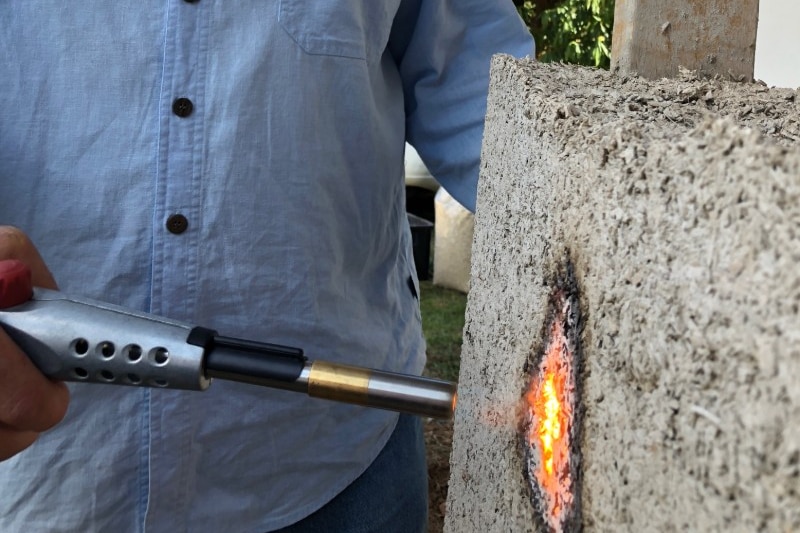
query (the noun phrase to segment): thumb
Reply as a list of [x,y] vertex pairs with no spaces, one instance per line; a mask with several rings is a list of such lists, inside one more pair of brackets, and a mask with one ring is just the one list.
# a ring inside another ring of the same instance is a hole
[[29,267],[31,272],[32,284],[35,286],[52,289],[57,289],[57,285],[52,275],[38,251],[26,234],[16,227],[10,226],[0,226],[0,260],[11,259],[16,259],[23,262]]

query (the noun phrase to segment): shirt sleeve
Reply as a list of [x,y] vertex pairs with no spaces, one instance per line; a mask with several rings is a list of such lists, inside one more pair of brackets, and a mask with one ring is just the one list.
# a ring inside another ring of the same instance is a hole
[[396,17],[389,45],[398,65],[403,84],[406,114],[406,139],[417,151],[431,173],[450,194],[470,211],[475,210],[482,138],[491,58],[494,54],[505,53],[517,57],[534,56],[535,50],[533,39],[510,0],[404,0]]

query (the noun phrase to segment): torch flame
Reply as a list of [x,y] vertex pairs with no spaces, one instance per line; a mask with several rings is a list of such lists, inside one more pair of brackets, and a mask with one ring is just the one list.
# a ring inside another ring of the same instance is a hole
[[572,420],[574,380],[569,343],[565,335],[563,321],[557,316],[550,329],[550,334],[542,360],[531,380],[530,386],[525,396],[529,418],[528,441],[530,446],[538,451],[538,464],[533,472],[541,490],[546,513],[545,518],[554,532],[561,532],[563,522],[573,502],[572,473],[570,467],[570,431]]
[[560,404],[554,384],[555,378],[554,373],[548,373],[542,390],[542,394],[544,401],[544,418],[541,420],[539,430],[539,437],[542,447],[545,471],[549,475],[553,475],[553,447],[554,441],[559,441],[561,437],[561,424],[559,420]]

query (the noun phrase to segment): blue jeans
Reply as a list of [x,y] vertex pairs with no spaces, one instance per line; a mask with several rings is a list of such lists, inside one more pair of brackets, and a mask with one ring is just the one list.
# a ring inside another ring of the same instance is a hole
[[316,512],[302,520],[277,532],[282,533],[405,533],[425,532],[427,527],[427,471],[424,440],[421,420],[415,416],[401,415],[394,431],[387,444],[368,469],[341,493]]

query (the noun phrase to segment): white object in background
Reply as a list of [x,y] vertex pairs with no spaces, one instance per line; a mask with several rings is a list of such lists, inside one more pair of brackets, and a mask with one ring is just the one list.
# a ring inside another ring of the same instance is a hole
[[434,200],[436,224],[435,229],[433,283],[437,285],[467,293],[469,289],[471,262],[471,250],[474,228],[474,215],[460,204],[442,188],[437,193]]
[[794,88],[800,87],[800,42],[800,34],[797,30],[800,19],[800,3],[796,0],[760,0],[759,9],[759,18],[756,41],[755,62],[755,78],[763,81],[771,86]]
[[430,173],[415,149],[410,144],[406,143],[405,148],[405,156],[404,160],[405,166],[405,182],[406,186],[411,186],[426,189],[435,192],[439,189],[439,184]]

